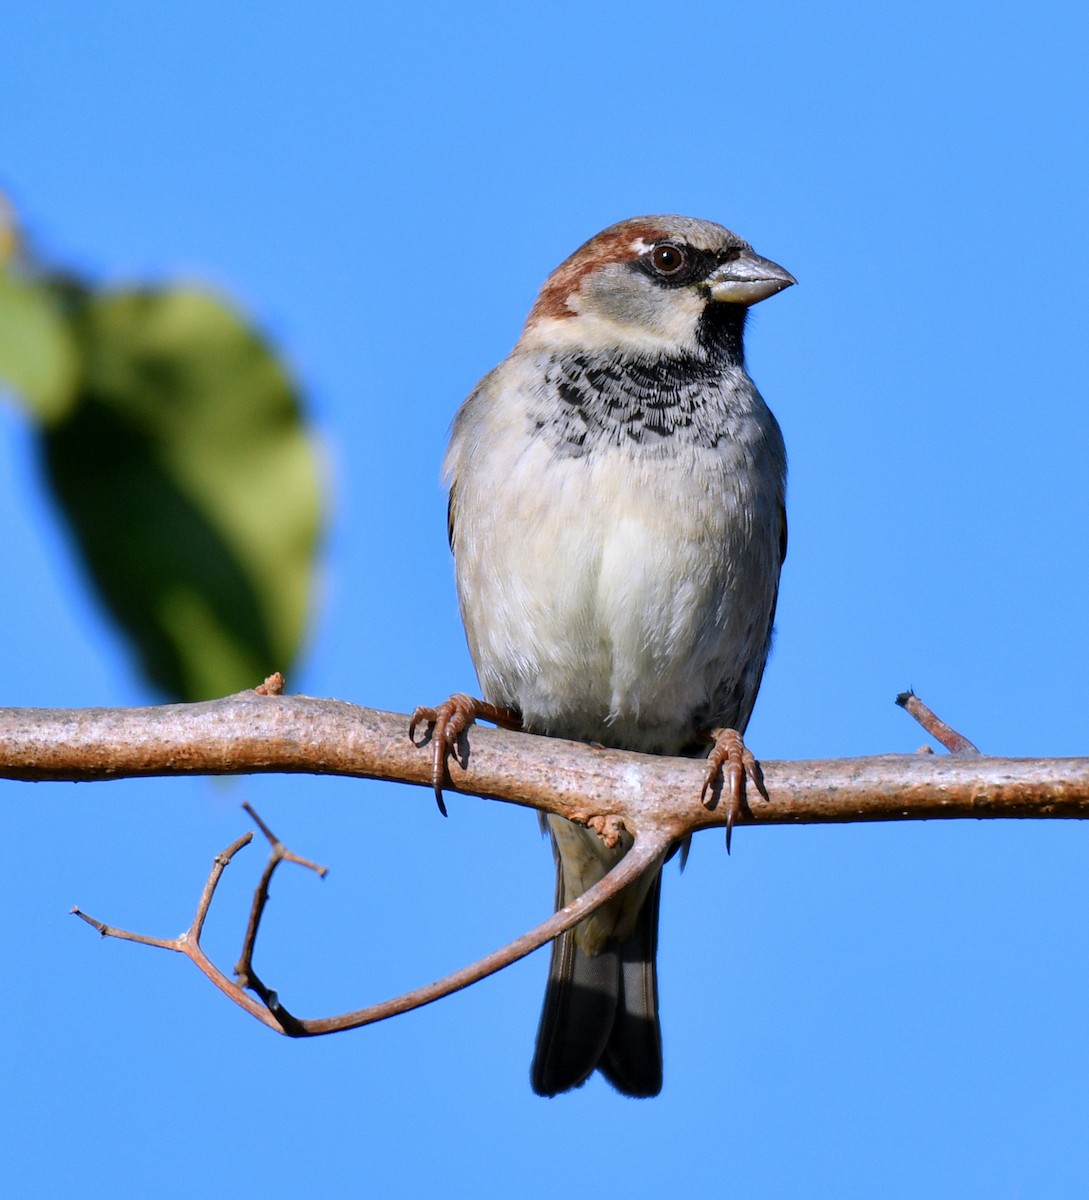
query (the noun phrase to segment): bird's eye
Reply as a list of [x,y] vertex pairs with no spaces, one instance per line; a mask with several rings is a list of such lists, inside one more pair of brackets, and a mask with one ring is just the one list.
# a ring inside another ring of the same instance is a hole
[[675,244],[666,242],[655,246],[651,252],[651,262],[654,268],[660,275],[672,277],[683,271],[687,265],[687,256],[684,250]]

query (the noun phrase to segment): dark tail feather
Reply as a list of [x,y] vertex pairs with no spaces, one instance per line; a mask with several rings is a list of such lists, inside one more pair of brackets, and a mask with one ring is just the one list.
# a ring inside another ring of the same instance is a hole
[[659,1020],[656,964],[661,876],[659,871],[641,910],[633,934],[619,946],[619,996],[611,1034],[598,1066],[604,1076],[619,1091],[632,1097],[651,1097],[661,1092],[663,1076],[661,1030]]
[[622,943],[611,943],[599,955],[590,956],[579,949],[570,930],[553,943],[550,970],[531,1072],[531,1082],[535,1093],[549,1097],[582,1085],[596,1068],[623,1094],[641,1097],[657,1095],[662,1085],[662,1052],[657,1010],[656,953],[661,874],[653,882],[631,936]]
[[531,1072],[531,1084],[537,1095],[550,1096],[580,1086],[594,1070],[606,1048],[613,1025],[619,993],[619,960],[615,950],[608,949],[596,956],[588,956],[577,948],[572,931],[568,931],[553,943],[552,957]]

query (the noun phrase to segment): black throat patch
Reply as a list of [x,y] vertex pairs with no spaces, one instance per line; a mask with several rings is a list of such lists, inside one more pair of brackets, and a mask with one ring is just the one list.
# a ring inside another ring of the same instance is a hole
[[548,355],[544,362],[544,391],[528,410],[534,432],[547,438],[557,454],[566,457],[581,456],[599,447],[627,445],[648,454],[662,453],[679,444],[713,448],[727,434],[743,408],[749,408],[753,389],[738,356],[723,353],[721,343],[711,350],[673,357],[637,356],[608,351]]

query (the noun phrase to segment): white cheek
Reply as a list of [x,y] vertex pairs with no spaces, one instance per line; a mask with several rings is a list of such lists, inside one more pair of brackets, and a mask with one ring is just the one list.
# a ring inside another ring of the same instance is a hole
[[654,327],[626,323],[597,312],[574,312],[570,318],[540,318],[526,329],[519,342],[517,349],[589,351],[622,351],[630,353],[674,353],[694,346],[699,310],[693,313],[685,306],[680,306],[660,315]]

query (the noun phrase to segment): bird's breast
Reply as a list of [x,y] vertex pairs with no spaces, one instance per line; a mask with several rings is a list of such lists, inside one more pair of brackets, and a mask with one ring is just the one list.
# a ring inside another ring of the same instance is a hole
[[[640,455],[624,444],[601,444],[585,455],[560,454],[548,439],[530,434],[509,408],[456,464],[456,566],[463,617],[482,688],[489,701],[518,706],[529,730],[651,751],[677,752],[692,738],[694,714],[704,710],[725,676],[740,673],[766,636],[766,624],[756,635],[746,634],[747,581],[762,571],[774,583],[779,564],[771,565],[779,481],[773,464],[760,462],[764,437],[756,416],[717,446],[677,445],[669,455]],[[753,598],[770,611],[771,596]]]

